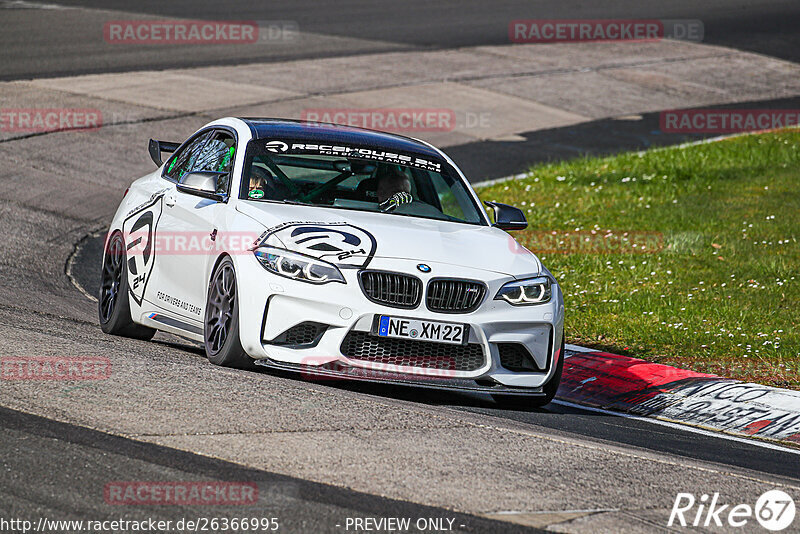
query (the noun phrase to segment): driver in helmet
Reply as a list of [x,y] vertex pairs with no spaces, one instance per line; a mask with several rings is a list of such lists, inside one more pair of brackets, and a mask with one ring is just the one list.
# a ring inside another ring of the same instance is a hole
[[248,198],[260,199],[264,197],[267,186],[267,181],[264,175],[265,173],[263,170],[257,167],[252,167],[249,180],[248,194]]
[[290,196],[288,188],[283,183],[278,180],[267,170],[260,166],[252,165],[250,169],[248,192],[247,197],[253,199],[260,199],[265,198],[271,200],[285,200]]

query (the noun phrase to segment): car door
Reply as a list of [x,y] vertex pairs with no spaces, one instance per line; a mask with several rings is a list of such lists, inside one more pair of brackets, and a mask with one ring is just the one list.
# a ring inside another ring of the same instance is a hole
[[215,129],[198,135],[168,162],[163,178],[169,182],[163,197],[163,206],[158,226],[158,259],[151,289],[147,291],[150,302],[161,308],[196,322],[202,322],[207,290],[207,274],[217,256],[216,235],[228,204],[177,190],[176,184],[181,182],[187,173],[197,171],[209,171],[228,172],[227,177],[220,180],[217,192],[227,197],[230,185],[230,174],[236,145],[234,135],[227,130]]

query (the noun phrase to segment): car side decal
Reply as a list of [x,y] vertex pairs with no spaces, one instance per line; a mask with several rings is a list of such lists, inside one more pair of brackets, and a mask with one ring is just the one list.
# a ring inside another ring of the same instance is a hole
[[156,231],[163,209],[163,194],[154,199],[139,211],[129,216],[123,223],[123,237],[126,244],[127,266],[129,290],[137,304],[141,305],[143,300],[145,290],[151,276],[156,257]]
[[377,244],[375,237],[364,229],[345,223],[290,222],[278,226],[269,230],[261,242],[262,244],[282,247],[303,254],[315,257],[344,267],[363,268],[367,266],[375,255]]

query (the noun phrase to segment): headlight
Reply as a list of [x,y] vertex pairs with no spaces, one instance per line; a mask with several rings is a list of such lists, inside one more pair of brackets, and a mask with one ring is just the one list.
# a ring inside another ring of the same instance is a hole
[[495,297],[495,300],[504,300],[513,305],[531,305],[549,302],[551,295],[551,286],[552,282],[550,278],[546,276],[512,282],[506,284],[500,289]]
[[339,269],[332,264],[315,258],[275,247],[267,246],[254,249],[254,254],[263,267],[272,273],[292,279],[317,284],[323,284],[331,282],[347,283]]

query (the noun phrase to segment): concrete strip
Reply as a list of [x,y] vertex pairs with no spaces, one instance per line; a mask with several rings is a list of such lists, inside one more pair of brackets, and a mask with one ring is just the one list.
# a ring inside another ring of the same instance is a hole
[[622,67],[603,67],[543,75],[516,76],[499,79],[471,81],[470,85],[490,88],[494,91],[523,98],[532,97],[544,104],[566,110],[595,119],[670,109],[680,109],[707,105],[773,99],[800,94],[800,65],[755,55],[738,53],[692,59],[646,63]]
[[[587,121],[587,117],[540,104],[529,99],[503,95],[487,89],[470,87],[460,83],[446,82],[351,93],[340,96],[354,107],[371,108],[408,108],[407,102],[424,102],[427,108],[451,110],[455,112],[455,122],[453,130],[475,139],[499,138],[529,129],[547,129]],[[424,137],[434,144],[447,144],[449,132],[426,132]]]
[[406,132],[445,147],[486,139],[505,140],[523,139],[518,134],[541,129],[578,124],[597,118],[634,114],[663,109],[747,101],[768,96],[775,98],[800,95],[800,66],[759,55],[693,43],[666,41],[655,43],[512,45],[423,52],[393,52],[369,55],[247,65],[81,76],[30,81],[24,86],[59,92],[41,95],[40,108],[56,95],[67,93],[112,102],[183,113],[260,115],[301,118],[307,108],[452,108],[456,117],[455,128],[444,131],[416,131]]
[[214,79],[235,79],[249,84],[265,85],[312,95],[326,95],[439,82],[468,80],[478,77],[492,77],[526,73],[548,67],[510,57],[502,57],[475,47],[446,50],[403,52],[392,52],[354,56],[261,64],[246,66],[209,67],[189,70],[197,75]]
[[[269,86],[311,94],[327,94],[351,92],[434,82],[462,82],[497,79],[504,77],[549,76],[561,73],[609,69],[640,65],[658,65],[670,62],[691,62],[697,59],[732,55],[756,58],[760,56],[720,47],[681,42],[663,41],[658,43],[614,43],[480,46],[437,51],[391,52],[356,56],[261,64],[246,66],[226,66],[183,69],[196,75],[216,79],[235,79],[247,83]],[[298,78],[298,71],[306,74]]]
[[546,73],[555,69],[575,71],[598,69],[628,67],[637,65],[687,61],[711,56],[716,57],[733,54],[742,54],[743,52],[723,47],[685,41],[662,40],[654,42],[591,42],[557,43],[509,46],[503,45],[474,47],[475,51],[491,55],[503,60],[512,59],[525,65],[537,65],[539,71]]
[[133,76],[129,74],[114,74],[90,75],[64,79],[37,80],[29,83],[33,86],[100,98],[124,103],[161,109],[189,112],[202,112],[221,107],[251,104],[257,102],[267,102],[297,96],[297,93],[273,88],[217,79],[211,79],[167,71],[138,72]]
[[[134,105],[97,98],[91,95],[70,93],[60,90],[47,89],[33,86],[26,82],[0,82],[0,142],[11,139],[30,136],[39,132],[36,128],[24,128],[19,113],[27,113],[29,117],[27,123],[33,125],[36,115],[48,110],[83,110],[87,113],[96,112],[99,116],[99,121],[102,126],[120,125],[173,117],[180,113],[170,110],[156,109],[155,107]],[[68,127],[70,124],[58,124],[59,127]],[[16,113],[17,117],[12,117],[11,113]]]

